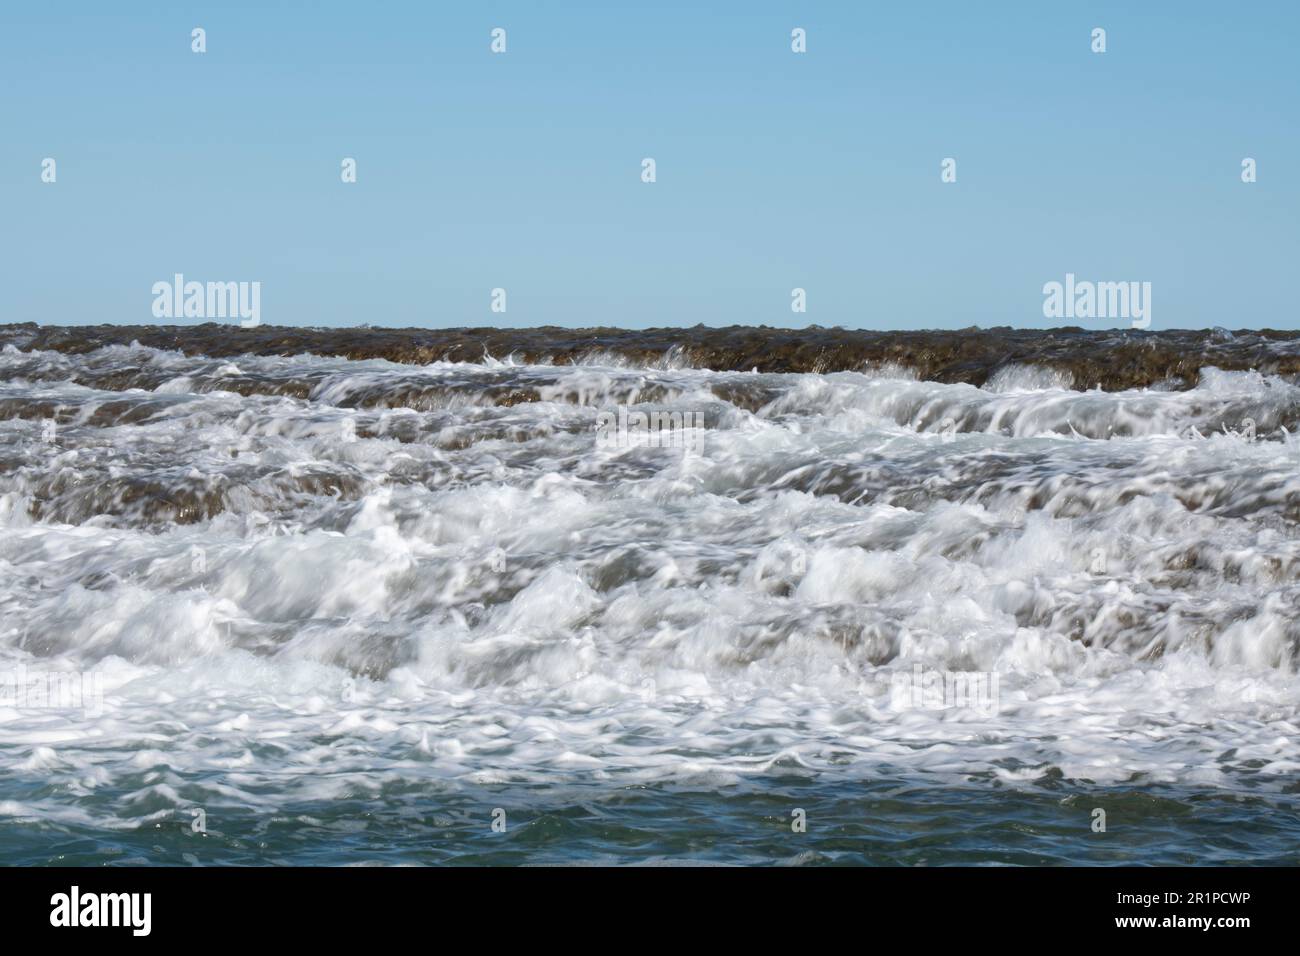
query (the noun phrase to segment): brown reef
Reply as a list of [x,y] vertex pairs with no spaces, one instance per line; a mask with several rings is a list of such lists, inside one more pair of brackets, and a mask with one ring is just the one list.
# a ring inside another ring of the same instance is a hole
[[614,354],[635,365],[654,365],[668,358],[697,367],[722,370],[773,372],[831,372],[894,365],[910,369],[921,379],[982,385],[1001,368],[1014,365],[1042,366],[1070,373],[1075,388],[1194,387],[1204,366],[1287,375],[1300,373],[1300,331],[1278,331],[1021,329],[1006,328],[911,331],[881,331],[812,327],[799,330],[749,326],[633,329],[605,328],[329,328],[261,326],[247,330],[235,324],[46,326],[31,324],[0,325],[0,344],[81,354],[107,345],[132,343],[216,358],[247,354],[285,356],[304,353],[420,364],[441,360],[477,362],[488,356],[531,363],[575,364],[596,353]]

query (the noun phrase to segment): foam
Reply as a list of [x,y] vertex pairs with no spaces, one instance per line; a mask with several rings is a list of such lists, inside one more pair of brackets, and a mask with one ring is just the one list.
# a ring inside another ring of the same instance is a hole
[[[422,367],[309,356],[212,361],[116,345],[79,357],[5,349],[0,356],[0,569],[0,666],[95,671],[105,675],[102,713],[0,705],[0,770],[12,780],[48,780],[37,792],[6,793],[0,812],[14,818],[138,827],[194,800],[253,807],[367,791],[391,781],[543,783],[560,775],[595,775],[618,785],[759,778],[777,772],[922,775],[956,783],[980,774],[1026,788],[1054,768],[1067,778],[1282,790],[1300,763],[1296,511],[1295,386],[1272,376],[1207,369],[1190,391],[1077,392],[1032,370],[1005,370],[983,389],[884,374],[770,375],[710,372],[667,361],[655,368],[438,363]],[[596,412],[614,403],[705,413],[704,451],[595,447]],[[891,688],[914,669],[999,675],[999,709],[898,709]],[[42,441],[41,420],[55,407],[61,423],[55,444]],[[738,406],[723,396],[753,386],[771,399]],[[66,798],[118,789],[121,801]],[[1255,419],[1256,439],[1239,434],[1244,417]],[[137,385],[107,388],[114,373]]]

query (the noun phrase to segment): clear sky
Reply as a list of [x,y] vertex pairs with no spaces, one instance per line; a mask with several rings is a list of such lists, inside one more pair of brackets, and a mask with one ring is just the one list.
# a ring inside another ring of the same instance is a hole
[[[6,2],[0,10],[0,183],[3,321],[153,323],[151,286],[180,272],[193,281],[260,281],[263,323],[297,325],[766,325],[904,328],[1066,324],[1043,318],[1043,284],[1073,273],[1083,280],[1152,282],[1151,327],[1300,327],[1295,295],[1300,259],[1300,2],[1256,2],[829,2],[333,2]],[[491,289],[507,289],[507,313],[490,312]],[[807,289],[807,313],[791,313],[792,288]],[[506,29],[507,53],[490,52],[492,28]],[[341,182],[342,158],[356,158],[357,183]],[[807,30],[807,53],[791,52],[792,28]],[[957,182],[941,183],[940,162],[957,159]],[[1258,182],[1241,182],[1242,158],[1256,159]],[[191,52],[192,28],[206,29],[207,53]],[[656,159],[657,182],[641,182],[642,158]],[[1093,27],[1106,29],[1106,53],[1091,52]],[[56,159],[57,182],[40,181],[45,157]],[[1127,326],[1114,320],[1076,320],[1084,328]]]

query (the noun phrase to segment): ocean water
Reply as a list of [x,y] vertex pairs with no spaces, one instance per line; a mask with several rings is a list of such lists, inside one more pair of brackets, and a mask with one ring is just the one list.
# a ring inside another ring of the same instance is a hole
[[16,345],[0,352],[0,864],[683,864],[1294,864],[1300,862],[1300,444],[1300,390],[1289,376],[1200,368],[1195,385],[1084,391],[1059,367],[1004,365],[980,385],[920,380],[905,364],[836,372],[707,371],[673,355],[652,363],[592,352],[576,365],[494,360],[416,364],[316,354],[204,357],[129,343],[69,353]]

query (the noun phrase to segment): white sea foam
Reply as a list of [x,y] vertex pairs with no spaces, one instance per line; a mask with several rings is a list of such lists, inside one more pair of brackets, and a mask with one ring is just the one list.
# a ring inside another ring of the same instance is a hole
[[[1227,788],[1282,789],[1300,767],[1300,685],[1297,681],[1300,452],[1291,439],[1300,393],[1281,379],[1208,369],[1192,391],[1079,392],[1033,371],[1009,371],[982,389],[873,374],[758,375],[673,368],[436,364],[420,367],[307,356],[213,361],[120,345],[79,357],[6,349],[0,356],[0,669],[94,671],[104,678],[100,712],[0,701],[0,771],[52,785],[0,804],[3,816],[137,827],[197,798],[251,807],[381,788],[386,780],[540,782],[590,774],[618,785],[667,780],[734,780],[791,767],[818,774],[916,773],[956,782],[980,774],[1017,787],[1051,772],[1106,784],[1138,779]],[[603,407],[637,405],[704,413],[707,431],[699,456],[668,448],[597,448],[594,421]],[[916,670],[997,675],[997,708],[899,707],[890,687]],[[109,806],[75,798],[125,781],[131,794]],[[54,442],[41,437],[45,417],[58,419]]]

